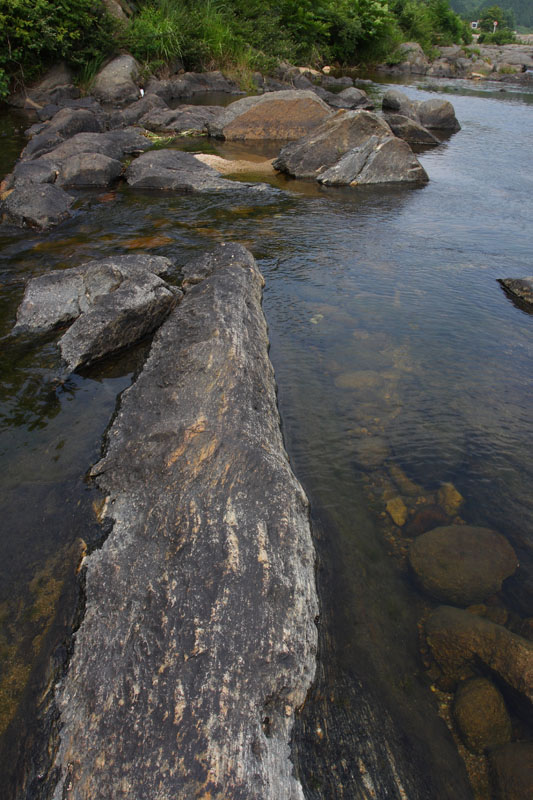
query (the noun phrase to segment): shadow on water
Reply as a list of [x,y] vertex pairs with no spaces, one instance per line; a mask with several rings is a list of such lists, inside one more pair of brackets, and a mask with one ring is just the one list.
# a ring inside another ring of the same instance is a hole
[[[268,177],[266,189],[195,197],[137,193],[122,185],[111,192],[79,194],[77,215],[47,235],[0,226],[0,335],[9,335],[26,278],[52,268],[66,268],[112,253],[147,252],[168,256],[176,263],[170,279],[179,283],[180,267],[192,255],[222,241],[238,241],[252,249],[266,278],[265,304],[286,443],[297,474],[311,498],[319,564],[318,578],[321,601],[320,656],[317,679],[294,732],[294,761],[309,798],[400,797],[399,772],[409,798],[462,798],[471,794],[451,736],[451,693],[438,685],[422,632],[424,618],[437,604],[418,590],[406,565],[414,520],[421,509],[442,523],[452,519],[499,529],[516,548],[522,567],[489,602],[508,628],[524,636],[533,613],[533,560],[531,484],[531,316],[518,310],[501,291],[496,278],[521,276],[531,249],[530,115],[520,99],[456,95],[454,102],[463,130],[420,157],[431,179],[422,189],[382,188],[330,189],[280,176]],[[0,388],[3,534],[0,540],[0,715],[4,727],[2,767],[6,787],[16,774],[27,772],[35,798],[43,766],[36,757],[35,699],[60,668],[62,648],[75,615],[76,571],[84,547],[96,547],[101,533],[91,508],[96,498],[83,477],[99,455],[102,437],[117,402],[145,357],[143,347],[58,384],[57,335],[35,339],[3,339],[0,357],[4,384]],[[274,151],[199,140],[180,141],[182,148],[238,159],[271,159]],[[451,483],[462,499],[458,507],[444,512],[438,490]],[[488,797],[486,765],[482,756],[475,763],[477,797]],[[411,85],[405,91],[418,100],[429,95]],[[30,796],[28,786],[16,785],[12,797]],[[24,763],[15,759],[17,745]]]

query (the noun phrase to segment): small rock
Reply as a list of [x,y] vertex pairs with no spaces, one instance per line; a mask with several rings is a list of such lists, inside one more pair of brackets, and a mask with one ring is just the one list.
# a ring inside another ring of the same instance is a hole
[[440,526],[449,525],[450,519],[441,507],[433,504],[422,507],[417,510],[406,526],[405,533],[410,537],[417,537]]
[[475,678],[460,684],[455,697],[453,711],[455,720],[461,736],[468,749],[477,754],[483,753],[486,749],[504,744],[511,740],[511,721],[501,694],[491,681],[485,678]]
[[507,292],[522,302],[533,308],[533,276],[517,279],[508,278],[506,279],[500,279],[499,282],[505,290]]
[[451,482],[442,484],[437,493],[437,499],[438,503],[450,517],[454,517],[458,512],[465,500]]
[[386,509],[394,523],[399,527],[403,527],[407,519],[408,511],[401,497],[397,496],[389,500],[386,505]]

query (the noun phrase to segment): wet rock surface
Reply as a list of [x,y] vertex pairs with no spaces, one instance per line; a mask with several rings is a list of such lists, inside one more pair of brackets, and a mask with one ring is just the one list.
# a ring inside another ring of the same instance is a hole
[[429,180],[427,174],[409,147],[407,143],[396,137],[392,136],[380,142],[377,137],[370,137],[364,145],[349,151],[334,165],[318,176],[319,183],[326,185],[353,185],[395,183],[423,183]]
[[514,573],[518,565],[514,550],[504,537],[490,529],[466,525],[451,525],[436,528],[416,538],[411,546],[409,556],[411,566],[424,590],[434,597],[442,601],[464,606],[480,602],[501,589],[502,581]]
[[389,89],[384,95],[382,101],[382,108],[386,118],[389,114],[405,116],[425,129],[455,132],[461,130],[453,106],[449,101],[436,98],[418,102],[412,101],[402,92],[396,89]]
[[34,227],[41,229],[47,229],[60,223],[71,215],[71,207],[74,202],[74,198],[62,189],[54,185],[47,183],[36,185],[29,183],[24,183],[14,188],[3,202],[2,208],[8,219],[18,225]]
[[214,137],[223,138],[229,141],[274,140],[289,140],[298,139],[315,128],[333,112],[314,92],[307,90],[289,90],[280,92],[272,92],[256,97],[246,97],[231,104],[225,108],[223,115],[208,125],[209,134]]
[[533,796],[533,742],[514,742],[494,749],[490,754],[490,761],[492,784],[497,800],[531,800]]
[[228,180],[220,177],[217,171],[199,161],[192,154],[175,150],[159,150],[144,154],[131,163],[125,174],[128,184],[134,188],[142,189],[169,190],[185,193],[189,192],[231,190],[237,187]]
[[261,310],[262,278],[251,255],[240,246],[227,244],[212,254],[210,275],[191,289],[157,334],[143,372],[124,397],[109,436],[106,457],[92,469],[103,494],[113,529],[102,548],[87,558],[86,609],[66,678],[58,695],[61,731],[55,763],[60,779],[53,797],[99,800],[108,797],[112,785],[115,798],[208,796],[214,798],[304,798],[288,754],[294,709],[302,704],[314,673],[316,649],[314,563],[306,497],[291,470],[282,444],[265,320]]
[[389,113],[384,115],[386,121],[395,135],[410,144],[417,144],[436,145],[440,143],[439,139],[432,134],[428,129],[414,120],[400,114],[393,114]]
[[528,306],[529,308],[533,308],[533,276],[522,278],[512,278],[502,279],[499,281],[506,292]]

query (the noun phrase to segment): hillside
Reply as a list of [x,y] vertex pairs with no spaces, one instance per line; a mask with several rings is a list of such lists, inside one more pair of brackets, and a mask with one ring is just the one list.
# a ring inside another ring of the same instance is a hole
[[[514,16],[515,25],[528,28],[533,28],[533,2],[530,0],[499,0],[498,4],[503,10],[512,12]],[[495,4],[490,0],[481,3],[477,0],[450,0],[450,5],[452,9],[463,17],[475,20],[485,8]]]

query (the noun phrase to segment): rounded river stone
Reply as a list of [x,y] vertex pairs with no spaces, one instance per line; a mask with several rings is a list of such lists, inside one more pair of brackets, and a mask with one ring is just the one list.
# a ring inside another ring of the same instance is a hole
[[487,748],[502,745],[511,740],[511,721],[501,694],[491,681],[485,678],[475,678],[465,682],[460,685],[456,694],[454,705],[454,717],[462,739],[468,748],[475,753],[483,753]]
[[500,590],[502,581],[514,573],[518,565],[516,554],[505,538],[495,531],[486,528],[463,525],[450,525],[436,528],[416,538],[410,548],[410,563],[420,583],[426,592],[439,600],[461,606],[466,606],[481,602],[494,593]]

